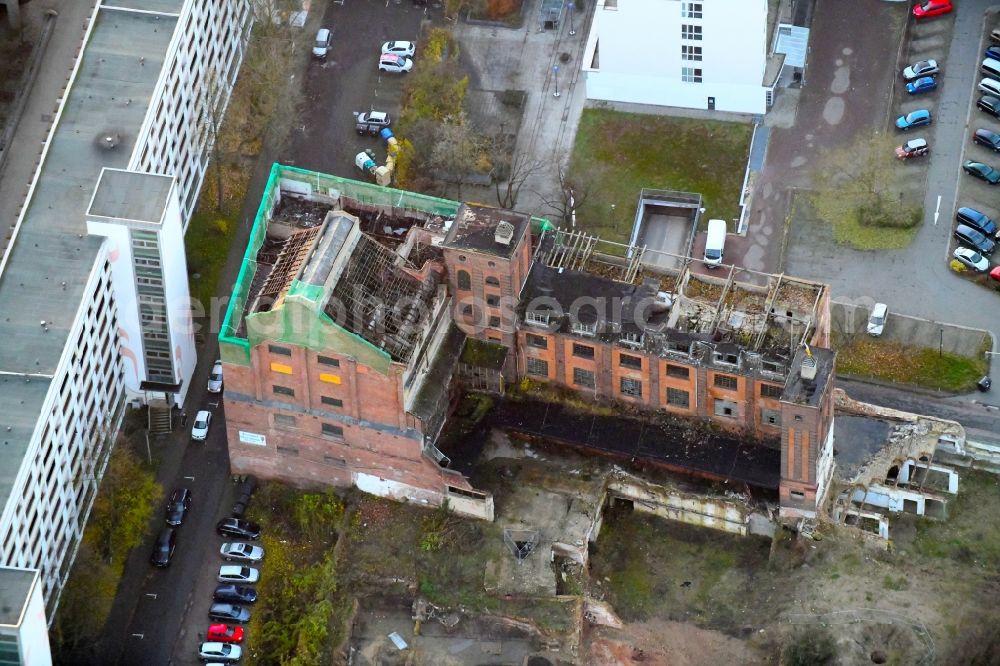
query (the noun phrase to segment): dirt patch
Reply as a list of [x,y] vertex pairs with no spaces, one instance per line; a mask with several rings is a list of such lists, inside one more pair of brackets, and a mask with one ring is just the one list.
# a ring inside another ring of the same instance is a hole
[[715,666],[719,664],[760,664],[760,654],[745,641],[728,636],[721,632],[694,627],[686,623],[657,620],[632,624],[620,631],[602,628],[592,632],[582,653],[590,664],[615,664],[626,666]]

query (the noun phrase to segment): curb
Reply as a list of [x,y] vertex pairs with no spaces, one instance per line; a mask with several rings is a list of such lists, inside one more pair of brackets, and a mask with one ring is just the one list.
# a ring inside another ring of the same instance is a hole
[[905,23],[896,56],[896,66],[891,87],[889,93],[889,100],[883,125],[883,128],[888,134],[889,130],[889,123],[892,117],[897,87],[897,79],[898,73],[902,71],[903,63],[903,54],[904,48],[909,44],[911,29],[913,22],[908,11],[905,19]]
[[45,53],[55,27],[59,12],[50,9],[44,13],[45,21],[39,40],[32,51],[29,63],[21,78],[11,114],[5,127],[0,135],[0,177],[2,177],[9,152],[8,148],[12,137],[22,118],[30,92],[36,80],[42,59]]
[[884,388],[888,388],[926,396],[939,398],[958,397],[975,394],[975,390],[964,393],[958,393],[940,390],[930,389],[910,384],[889,382],[881,380],[838,372],[836,378],[867,384]]

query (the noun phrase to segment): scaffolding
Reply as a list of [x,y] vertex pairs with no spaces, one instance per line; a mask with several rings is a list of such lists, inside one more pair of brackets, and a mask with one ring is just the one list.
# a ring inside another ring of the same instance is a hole
[[290,236],[284,241],[263,285],[257,293],[252,306],[250,312],[269,311],[280,297],[284,295],[300,268],[313,244],[315,239],[322,227],[317,226],[298,231]]

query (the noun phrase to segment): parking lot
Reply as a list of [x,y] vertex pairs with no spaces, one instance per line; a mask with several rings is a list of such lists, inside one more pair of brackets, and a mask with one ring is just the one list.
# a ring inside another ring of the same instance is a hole
[[[310,19],[304,39],[310,40],[320,26],[332,29],[332,45],[326,62],[314,60],[307,69],[301,125],[293,131],[280,154],[280,162],[345,177],[362,179],[363,175],[354,165],[355,155],[365,149],[373,149],[378,163],[382,163],[387,155],[381,138],[355,134],[353,113],[374,110],[388,112],[393,119],[398,113],[405,74],[379,73],[378,64],[381,44],[389,40],[417,41],[425,21],[441,21],[443,9],[431,6],[415,7],[410,1],[381,3],[348,0],[343,4],[328,2],[320,21]],[[303,57],[311,57],[304,50]]]

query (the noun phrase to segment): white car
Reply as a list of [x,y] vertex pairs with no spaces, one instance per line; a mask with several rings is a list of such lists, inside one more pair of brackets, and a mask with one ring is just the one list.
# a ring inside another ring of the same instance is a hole
[[988,271],[990,267],[990,263],[988,259],[976,251],[969,248],[959,247],[954,252],[953,257],[968,268],[977,272],[984,273]]
[[871,312],[867,325],[867,333],[875,337],[881,336],[883,332],[887,318],[887,305],[883,303],[876,303]]
[[214,642],[202,642],[199,648],[199,658],[203,661],[212,660],[221,663],[233,663],[239,661],[242,656],[242,647],[230,643]]
[[378,68],[380,72],[408,73],[412,68],[414,62],[409,58],[392,54],[385,54],[380,57]]
[[221,360],[217,360],[214,364],[212,368],[208,382],[207,389],[210,393],[220,393],[223,387],[223,369]]
[[390,41],[384,43],[381,48],[381,54],[392,54],[405,57],[412,57],[415,52],[415,43],[407,41]]
[[312,57],[322,60],[326,60],[331,43],[332,37],[331,31],[326,28],[322,28],[318,31],[312,50]]
[[195,420],[192,426],[191,436],[192,440],[199,441],[205,441],[209,430],[212,414],[206,410],[201,410],[196,415]]
[[935,59],[929,59],[916,62],[909,66],[903,69],[902,73],[904,80],[911,81],[918,78],[937,75],[940,71],[938,64]]
[[987,94],[995,96],[1000,96],[1000,81],[990,78],[983,78],[978,85],[978,90]]
[[250,563],[256,563],[262,561],[264,554],[264,548],[250,544],[245,542],[230,542],[223,543],[220,549],[220,554],[226,561],[238,561]]
[[217,580],[224,583],[247,584],[253,584],[259,581],[259,571],[255,568],[236,565],[223,565],[220,568]]

